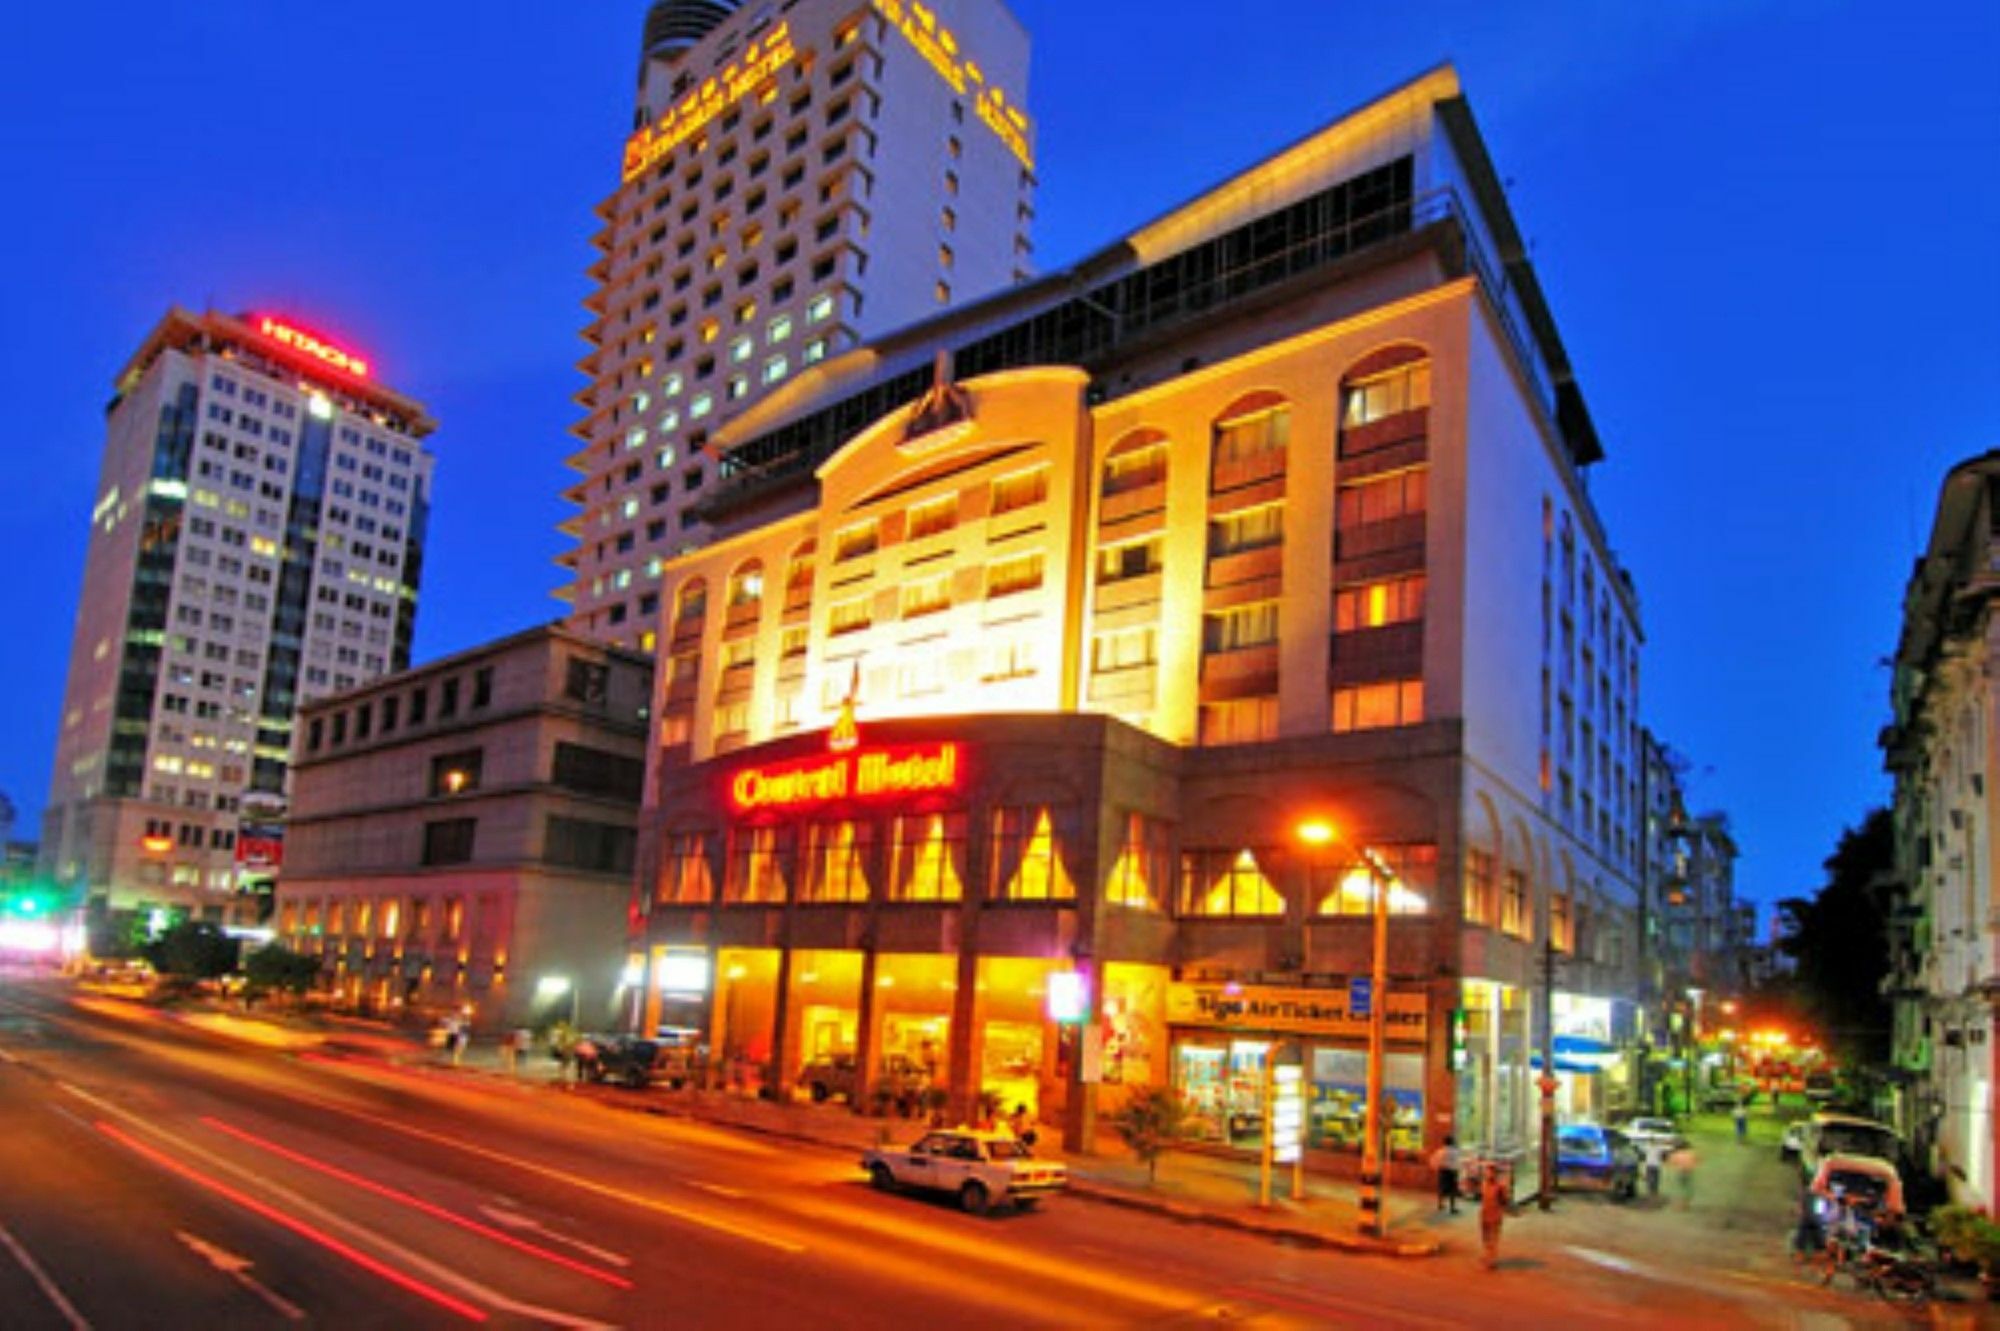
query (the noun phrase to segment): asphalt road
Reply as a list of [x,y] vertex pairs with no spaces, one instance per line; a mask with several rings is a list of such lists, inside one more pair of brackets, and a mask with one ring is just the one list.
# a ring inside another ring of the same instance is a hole
[[1413,1263],[1302,1249],[1076,1199],[1055,1199],[1035,1213],[975,1218],[924,1198],[871,1192],[849,1156],[618,1109],[554,1090],[297,1050],[262,1048],[179,1026],[138,1005],[79,998],[53,982],[0,983],[0,1328],[15,1329],[516,1326],[674,1328],[1520,1326],[1793,1326],[1814,1302],[1707,1289],[1673,1274],[1642,1277],[1608,1267],[1480,1272],[1466,1255]]

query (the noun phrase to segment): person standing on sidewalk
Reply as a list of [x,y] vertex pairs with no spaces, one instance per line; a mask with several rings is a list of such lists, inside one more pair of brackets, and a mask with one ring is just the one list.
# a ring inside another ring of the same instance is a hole
[[1481,1181],[1480,1222],[1483,1264],[1488,1271],[1497,1268],[1501,1231],[1508,1204],[1507,1186],[1501,1169],[1489,1166],[1484,1173]]
[[1668,1157],[1667,1166],[1673,1172],[1682,1210],[1690,1210],[1694,1193],[1695,1173],[1697,1162],[1692,1146],[1683,1146],[1675,1151]]
[[1453,1135],[1447,1135],[1443,1143],[1433,1155],[1431,1162],[1436,1174],[1437,1200],[1437,1209],[1443,1210],[1449,1207],[1449,1212],[1456,1215],[1459,1186],[1459,1177],[1461,1157]]
[[1662,1170],[1668,1154],[1668,1143],[1655,1139],[1646,1141],[1642,1148],[1644,1173],[1648,1195],[1656,1197],[1660,1194]]
[[1736,1140],[1739,1145],[1747,1142],[1747,1110],[1744,1101],[1739,1101],[1734,1109],[1733,1118]]

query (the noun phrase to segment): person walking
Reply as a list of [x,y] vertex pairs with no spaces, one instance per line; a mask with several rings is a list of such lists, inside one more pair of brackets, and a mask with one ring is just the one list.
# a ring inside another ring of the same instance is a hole
[[1491,1270],[1497,1267],[1502,1226],[1508,1203],[1507,1186],[1501,1170],[1490,1166],[1482,1178],[1479,1211],[1482,1248],[1482,1261],[1485,1268]]
[[1011,1133],[1020,1143],[1031,1149],[1036,1145],[1038,1138],[1034,1116],[1025,1102],[1018,1104],[1008,1120],[1008,1126]]
[[1431,1163],[1436,1175],[1437,1209],[1444,1210],[1448,1207],[1451,1214],[1457,1214],[1461,1154],[1455,1143],[1455,1137],[1447,1134],[1442,1144],[1433,1154]]
[[1683,1146],[1675,1151],[1668,1157],[1667,1166],[1674,1174],[1676,1187],[1680,1200],[1680,1209],[1685,1210],[1691,1209],[1694,1191],[1697,1160],[1691,1146]]
[[1735,1137],[1739,1145],[1747,1142],[1747,1111],[1746,1104],[1740,1100],[1735,1107],[1733,1114]]
[[1642,1152],[1646,1186],[1649,1196],[1657,1197],[1660,1192],[1662,1172],[1668,1153],[1668,1143],[1658,1140],[1650,1140],[1643,1145]]

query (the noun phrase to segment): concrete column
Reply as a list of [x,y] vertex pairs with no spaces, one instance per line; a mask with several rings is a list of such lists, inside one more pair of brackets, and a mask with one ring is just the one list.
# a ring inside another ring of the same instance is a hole
[[867,1113],[876,1082],[881,1019],[877,1001],[877,955],[872,940],[863,949],[857,1003],[856,1041],[853,1053],[856,1065],[850,1108],[856,1114]]
[[766,1073],[765,1098],[783,1101],[786,1097],[787,1087],[785,1076],[790,1035],[790,996],[793,950],[788,944],[780,948],[776,977],[772,1021],[770,1061]]
[[971,1122],[978,1092],[975,1053],[978,1045],[974,1028],[977,1017],[978,956],[969,930],[962,931],[957,959],[956,988],[953,995],[948,1072],[950,1097],[946,1110],[947,1122]]

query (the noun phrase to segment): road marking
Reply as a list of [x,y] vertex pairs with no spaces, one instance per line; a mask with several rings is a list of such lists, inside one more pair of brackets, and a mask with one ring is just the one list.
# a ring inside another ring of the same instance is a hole
[[203,1123],[249,1145],[383,1197],[447,1223],[620,1289],[631,1289],[631,1282],[623,1277],[584,1264],[468,1219],[443,1207],[282,1146],[209,1116],[203,1116]]
[[91,1331],[91,1324],[78,1311],[27,1250],[4,1225],[0,1225],[0,1246],[5,1246],[50,1301],[64,1317],[73,1331]]
[[287,1098],[403,1134],[442,1145],[570,1185],[575,1188],[707,1228],[794,1255],[807,1251],[804,1245],[670,1204],[645,1194],[636,1193],[512,1155],[312,1097],[279,1092]]
[[252,1261],[182,1230],[177,1230],[174,1235],[195,1254],[254,1294],[280,1315],[291,1321],[305,1320],[304,1311],[280,1296],[249,1274]]
[[742,1190],[702,1181],[691,1181],[692,1186],[714,1194],[735,1199],[741,1199],[749,1195]]
[[481,1205],[481,1212],[500,1224],[539,1233],[551,1241],[561,1243],[607,1264],[627,1268],[632,1260],[627,1256],[604,1249],[550,1228],[527,1216],[500,1207]]
[[[328,1227],[341,1229],[393,1255],[442,1284],[462,1290],[502,1311],[551,1325],[591,1331],[612,1331],[606,1324],[515,1300],[494,1288],[442,1265],[418,1252],[314,1202],[266,1176],[221,1157],[135,1113],[113,1105],[68,1083],[57,1083],[73,1095],[131,1124],[134,1128],[169,1143],[185,1158],[202,1160],[213,1167],[254,1184],[264,1195],[287,1202],[298,1212],[315,1216]],[[180,1162],[153,1150],[152,1157],[169,1169],[186,1170],[196,1178],[202,1177]],[[381,1263],[374,1264],[398,1281],[414,1279]],[[117,1131],[100,1122],[92,1126],[105,1136]],[[143,1154],[151,1149],[133,1140],[134,1148]],[[255,1211],[264,1205],[249,1198]],[[374,1261],[362,1254],[364,1262]]]
[[377,1276],[472,1322],[488,1321],[486,1312],[400,1271],[299,1220],[141,1142],[107,1122],[99,1121],[94,1125],[99,1132],[163,1168],[313,1242]]

